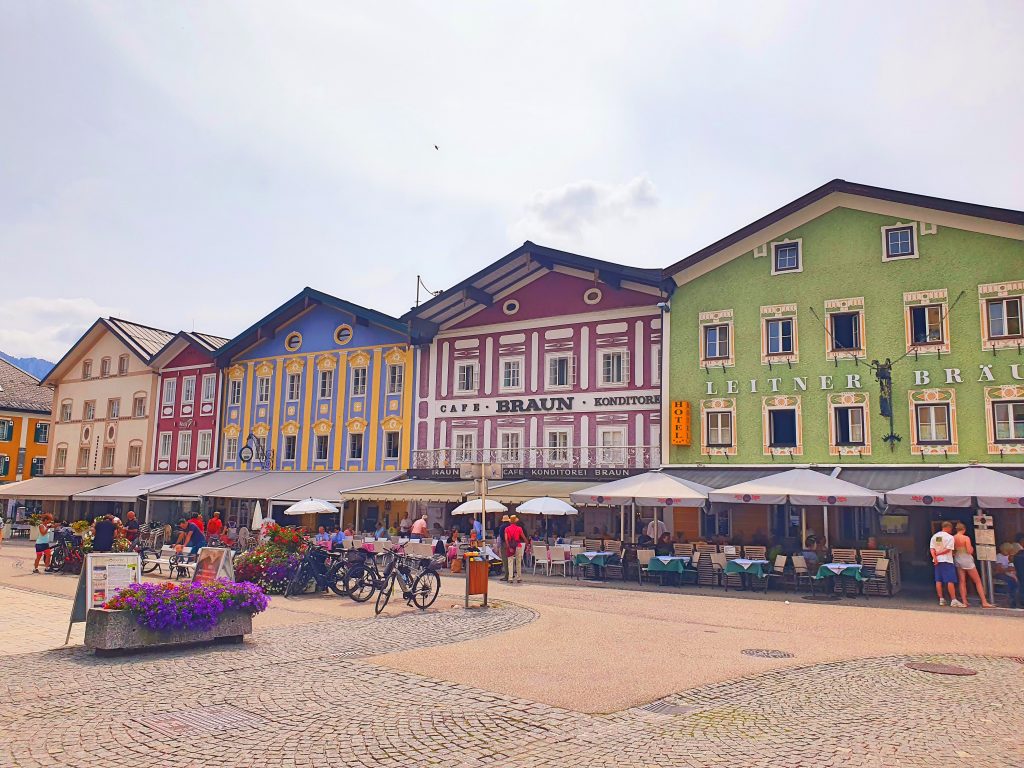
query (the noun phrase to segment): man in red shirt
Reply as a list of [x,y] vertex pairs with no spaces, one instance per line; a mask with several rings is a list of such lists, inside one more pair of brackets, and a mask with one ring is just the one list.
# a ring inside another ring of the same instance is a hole
[[510,519],[510,523],[505,529],[504,534],[508,568],[508,579],[510,583],[514,581],[522,582],[522,566],[526,540],[525,532],[519,524],[517,516],[513,515]]
[[197,512],[187,522],[194,524],[201,532],[205,533],[205,525],[201,514]]
[[214,511],[213,516],[207,525],[207,532],[211,535],[220,535],[223,529],[223,521],[221,520],[219,511]]

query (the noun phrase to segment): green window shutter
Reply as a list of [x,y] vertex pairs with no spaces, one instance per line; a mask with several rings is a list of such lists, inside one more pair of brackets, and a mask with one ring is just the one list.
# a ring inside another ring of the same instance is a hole
[[11,441],[13,434],[13,422],[9,420],[0,420],[0,441]]
[[34,435],[34,442],[38,444],[45,442],[43,438],[43,434],[45,422],[37,422],[35,426]]
[[10,465],[10,461],[9,457],[5,456],[0,456],[0,476],[4,476],[8,474]]

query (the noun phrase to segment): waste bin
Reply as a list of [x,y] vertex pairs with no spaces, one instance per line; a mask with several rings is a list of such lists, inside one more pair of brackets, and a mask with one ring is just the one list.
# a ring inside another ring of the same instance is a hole
[[465,607],[469,608],[469,600],[471,596],[482,597],[484,607],[488,606],[489,565],[486,559],[482,558],[478,552],[471,552],[464,554],[463,559],[465,574],[466,591],[465,596]]

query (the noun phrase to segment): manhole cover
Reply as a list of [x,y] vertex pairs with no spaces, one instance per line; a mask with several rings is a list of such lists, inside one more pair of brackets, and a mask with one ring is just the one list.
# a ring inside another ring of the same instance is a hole
[[790,658],[794,657],[794,653],[776,649],[745,649],[741,651],[741,653],[748,656],[767,658]]
[[908,668],[920,671],[934,674],[960,676],[972,676],[977,674],[977,671],[968,668],[952,665],[923,662],[912,662],[904,665]]
[[819,602],[827,602],[838,601],[842,598],[838,595],[832,594],[826,595],[806,595],[801,598],[805,600]]
[[141,724],[165,735],[174,737],[197,733],[204,733],[248,727],[257,727],[265,724],[263,718],[230,705],[219,705],[208,707],[178,710],[140,719]]
[[656,714],[668,716],[679,715],[685,715],[695,710],[696,706],[688,706],[676,705],[665,702],[655,702],[640,708],[644,711]]

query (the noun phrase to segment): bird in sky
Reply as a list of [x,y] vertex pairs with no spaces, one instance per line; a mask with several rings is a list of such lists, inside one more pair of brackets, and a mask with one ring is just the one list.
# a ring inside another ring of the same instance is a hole
[[439,150],[439,149],[438,145],[435,144],[434,146],[435,150]]

